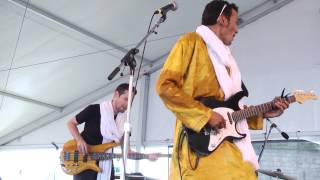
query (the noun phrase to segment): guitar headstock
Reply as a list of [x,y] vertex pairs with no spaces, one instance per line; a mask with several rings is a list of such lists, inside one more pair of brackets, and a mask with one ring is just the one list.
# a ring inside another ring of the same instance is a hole
[[303,104],[305,101],[310,100],[316,100],[320,98],[320,97],[316,95],[313,91],[307,92],[306,92],[302,90],[296,90],[293,94],[295,98],[296,102],[301,103],[299,104]]

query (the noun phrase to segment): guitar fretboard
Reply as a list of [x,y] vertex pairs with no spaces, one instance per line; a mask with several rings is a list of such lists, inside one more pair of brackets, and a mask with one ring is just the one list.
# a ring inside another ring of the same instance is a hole
[[[75,152],[63,152],[64,160],[69,161],[78,161],[97,160],[104,160],[119,159],[123,157],[123,155],[121,154],[110,153],[98,152],[89,153],[85,155],[81,154],[77,151],[73,151]],[[147,159],[149,158],[149,155],[147,154],[133,153],[132,154],[128,154],[128,158],[136,160]],[[159,154],[158,157],[171,157],[171,155],[165,154]]]
[[[123,157],[123,155],[122,154],[106,153],[92,153],[91,155],[93,159],[98,160],[107,160],[117,158],[119,159]],[[128,154],[128,158],[131,159],[139,160],[142,159],[148,159],[148,155],[146,154]]]
[[[252,117],[259,115],[259,114],[268,112],[277,108],[275,106],[275,101],[271,101],[269,102],[254,106],[251,106],[245,109],[233,112],[234,113],[231,113],[232,118],[235,122]],[[290,103],[292,103],[296,101],[295,96],[290,96],[285,99]]]

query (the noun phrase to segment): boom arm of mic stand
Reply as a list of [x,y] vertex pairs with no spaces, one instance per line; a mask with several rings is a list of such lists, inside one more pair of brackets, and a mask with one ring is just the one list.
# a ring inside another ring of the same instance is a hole
[[157,32],[154,30],[159,27],[161,23],[163,23],[165,20],[162,16],[157,22],[143,38],[137,45],[136,48],[138,48],[148,37],[149,36],[153,33]]
[[284,138],[287,140],[289,139],[289,135],[286,133],[282,131],[281,130],[279,127],[268,118],[266,118],[267,120],[273,127],[277,129],[277,130],[282,136]]
[[121,67],[123,64],[122,62],[120,65],[116,67],[108,77],[108,79],[109,81],[113,79],[118,72],[119,72]]
[[134,59],[135,53],[136,55],[139,51],[138,48],[152,33],[156,33],[155,29],[159,27],[160,23],[162,23],[165,21],[166,17],[167,16],[162,16],[158,21],[143,38],[136,46],[136,47],[129,50],[127,54],[122,58],[121,63],[120,65],[116,67],[108,77],[108,80],[112,80],[117,74],[120,70],[121,66],[125,65],[125,66],[129,65],[132,69],[134,69],[136,65],[136,63]]
[[121,59],[121,64],[115,68],[112,72],[108,77],[108,80],[112,80],[115,76],[120,70],[120,69],[123,65],[128,66],[130,66],[131,69],[134,69],[136,65],[136,63],[134,59],[135,54],[136,54],[140,51],[136,48],[132,48],[132,49],[128,51],[126,55]]

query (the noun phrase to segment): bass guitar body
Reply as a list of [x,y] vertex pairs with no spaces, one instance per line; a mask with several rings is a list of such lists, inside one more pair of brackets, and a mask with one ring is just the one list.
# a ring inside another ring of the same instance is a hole
[[77,174],[85,170],[91,169],[92,170],[97,172],[101,172],[101,170],[98,166],[97,164],[97,160],[100,157],[96,157],[96,154],[103,153],[107,150],[114,147],[118,146],[120,144],[114,143],[107,143],[105,144],[88,146],[88,151],[89,153],[85,155],[81,153],[77,150],[77,144],[75,140],[70,140],[64,144],[63,149],[60,154],[60,158],[61,166],[63,170],[66,174],[72,175]]

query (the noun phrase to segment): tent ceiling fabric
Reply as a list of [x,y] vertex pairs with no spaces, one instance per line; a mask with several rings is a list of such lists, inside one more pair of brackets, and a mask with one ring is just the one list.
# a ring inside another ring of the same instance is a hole
[[[0,0],[0,50],[0,93],[9,93],[29,99],[49,104],[53,106],[65,108],[100,89],[107,89],[114,86],[121,78],[116,79],[111,82],[107,80],[108,74],[119,64],[121,59],[129,49],[134,47],[146,33],[150,18],[155,9],[166,5],[169,1],[149,0],[132,1],[122,0],[113,1],[109,0],[54,0],[31,0],[27,1],[17,0]],[[159,26],[157,35],[153,34],[149,37],[144,62],[152,73],[151,65],[160,68],[164,58],[180,35],[189,31],[194,31],[195,27],[200,24],[200,19],[203,8],[208,1],[178,0],[178,11],[168,13],[166,22]],[[0,94],[0,141],[0,145],[11,139],[1,139],[7,135],[53,113],[60,114],[53,109]],[[248,12],[259,5],[271,1],[263,0],[248,0],[244,1],[236,0],[240,8],[240,13]],[[137,62],[140,62],[141,53],[137,57]],[[156,15],[154,22],[158,19]]]

